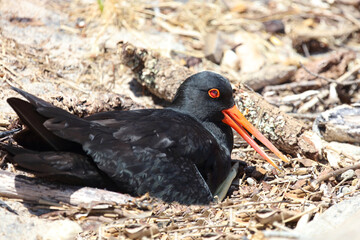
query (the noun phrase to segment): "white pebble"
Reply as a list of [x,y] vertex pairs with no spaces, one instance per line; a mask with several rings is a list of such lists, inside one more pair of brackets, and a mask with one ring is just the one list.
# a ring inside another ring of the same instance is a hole
[[354,177],[355,173],[356,172],[352,169],[350,169],[345,172],[341,174],[341,179],[350,179]]
[[256,181],[252,178],[250,177],[246,179],[247,182],[250,186],[255,185]]

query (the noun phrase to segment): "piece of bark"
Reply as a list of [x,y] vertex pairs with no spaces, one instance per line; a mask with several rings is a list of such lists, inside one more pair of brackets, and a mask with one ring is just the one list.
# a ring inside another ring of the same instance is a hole
[[272,223],[276,221],[282,221],[285,219],[295,218],[292,221],[298,220],[297,219],[301,216],[297,217],[296,216],[300,213],[296,211],[282,210],[272,210],[274,211],[263,213],[257,213],[255,216],[258,221],[263,224],[268,224]]
[[241,86],[235,89],[235,100],[236,104],[245,117],[279,149],[289,154],[294,155],[300,153],[312,159],[315,159],[319,157],[319,147],[316,143],[318,139],[314,133],[310,131],[305,131],[306,127],[304,123],[286,114],[264,100],[262,96]]
[[61,95],[54,96],[50,96],[49,102],[50,102],[56,106],[66,110],[80,117],[84,117],[100,112],[104,112],[118,110],[124,110],[141,109],[145,107],[135,103],[129,98],[123,95],[116,94],[112,93],[102,92],[93,92],[89,95],[85,94],[78,96],[59,96]]
[[[305,131],[306,127],[301,121],[297,120],[282,112],[277,108],[266,102],[262,96],[241,86],[235,89],[235,102],[244,115],[252,123],[267,137],[271,140],[276,147],[288,154],[294,155],[300,153],[312,159],[317,159],[320,155],[322,147],[317,144],[319,137],[311,131]],[[119,43],[120,56],[124,64],[131,68],[140,83],[149,88],[149,91],[155,95],[168,101],[172,100],[180,84],[189,76],[194,73],[190,70],[173,62],[171,59],[163,57],[146,50],[137,48],[130,44],[125,44]],[[231,82],[236,82],[236,79],[232,79],[231,76],[227,76]]]
[[348,105],[342,105],[324,112],[319,115],[314,122],[313,127],[313,131],[317,132],[321,136],[327,141],[332,141],[354,143],[360,143],[360,108],[352,107]]
[[194,73],[194,72],[187,68],[173,63],[170,58],[163,57],[156,53],[148,51],[144,49],[140,49],[128,43],[118,43],[118,51],[123,64],[129,67],[136,75],[136,79],[142,86],[146,86],[152,94],[167,101],[172,101],[173,98],[180,84],[188,77]]
[[131,201],[134,201],[134,198],[128,195],[118,193],[105,190],[88,187],[79,187],[45,182],[40,179],[31,178],[21,175],[17,175],[8,171],[0,170],[0,196],[4,197],[21,199],[33,202],[37,202],[40,200],[46,200],[52,202],[62,202],[74,205],[84,204],[94,202],[113,202],[119,204],[125,204]]
[[100,112],[104,112],[118,110],[126,110],[141,109],[145,108],[145,107],[132,101],[130,98],[124,95],[117,94],[105,92],[93,92],[89,95],[85,94],[78,96],[50,96],[50,102],[56,106],[66,110],[80,117],[84,117]]
[[330,143],[323,141],[324,148],[327,149],[331,150],[339,154],[340,155],[342,155],[341,158],[344,159],[344,157],[350,159],[351,159],[354,161],[360,161],[360,146],[355,146],[357,145],[347,143],[331,142]]

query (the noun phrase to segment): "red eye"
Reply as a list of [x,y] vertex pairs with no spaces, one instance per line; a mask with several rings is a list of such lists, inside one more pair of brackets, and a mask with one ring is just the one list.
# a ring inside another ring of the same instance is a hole
[[220,93],[218,89],[212,88],[214,89],[210,89],[208,92],[209,96],[212,98],[218,98],[220,95]]

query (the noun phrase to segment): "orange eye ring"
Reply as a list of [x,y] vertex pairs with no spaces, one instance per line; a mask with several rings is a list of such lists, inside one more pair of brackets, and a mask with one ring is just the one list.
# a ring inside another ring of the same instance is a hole
[[220,93],[218,89],[214,88],[213,88],[209,90],[208,93],[211,98],[216,98],[220,97]]

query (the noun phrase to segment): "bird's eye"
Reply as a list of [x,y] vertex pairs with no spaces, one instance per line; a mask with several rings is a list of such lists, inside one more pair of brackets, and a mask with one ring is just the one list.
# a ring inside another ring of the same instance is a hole
[[209,96],[212,98],[218,98],[220,95],[220,93],[218,89],[212,88],[214,89],[210,89],[208,92]]

